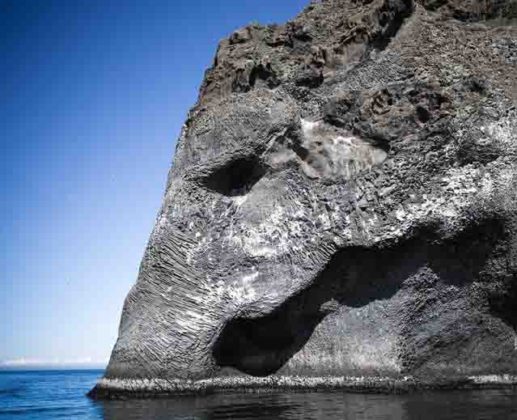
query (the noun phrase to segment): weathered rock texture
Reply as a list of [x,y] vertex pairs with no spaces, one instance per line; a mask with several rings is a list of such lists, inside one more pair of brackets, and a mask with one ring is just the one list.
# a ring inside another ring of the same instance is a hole
[[512,377],[517,370],[517,27],[497,25],[514,21],[517,8],[514,1],[380,0],[329,0],[310,4],[296,19],[278,27],[253,25],[237,31],[220,43],[212,68],[207,71],[198,102],[190,112],[177,146],[163,204],[142,262],[139,277],[125,301],[118,338],[104,378],[92,393],[99,397],[128,393],[155,393],[220,386],[321,384],[353,384],[351,377],[364,376],[367,383],[442,383],[444,379],[460,379],[460,383],[515,383]]

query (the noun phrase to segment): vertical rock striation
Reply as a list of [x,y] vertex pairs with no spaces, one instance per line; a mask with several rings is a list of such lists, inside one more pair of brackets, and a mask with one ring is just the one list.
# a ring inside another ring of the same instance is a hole
[[162,206],[144,256],[137,281],[125,300],[118,337],[105,376],[90,394],[97,397],[155,394],[236,386],[340,386],[381,387],[385,384],[443,384],[443,379],[464,385],[512,383],[517,372],[517,27],[499,25],[513,22],[517,8],[514,1],[494,0],[483,2],[444,0],[326,0],[310,4],[298,17],[284,25],[244,27],[220,43],[213,65],[206,73],[198,101],[189,114],[178,143]]

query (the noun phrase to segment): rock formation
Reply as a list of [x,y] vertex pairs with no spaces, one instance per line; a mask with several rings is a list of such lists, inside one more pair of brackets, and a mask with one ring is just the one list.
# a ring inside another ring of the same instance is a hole
[[298,17],[284,25],[244,27],[219,44],[213,65],[206,73],[198,101],[190,112],[179,139],[162,206],[144,256],[137,281],[125,300],[119,333],[105,376],[90,394],[95,397],[156,394],[221,387],[268,386],[358,386],[364,389],[401,384],[434,386],[449,381],[464,385],[514,383],[517,372],[517,41],[517,4],[511,0],[325,0],[311,3]]

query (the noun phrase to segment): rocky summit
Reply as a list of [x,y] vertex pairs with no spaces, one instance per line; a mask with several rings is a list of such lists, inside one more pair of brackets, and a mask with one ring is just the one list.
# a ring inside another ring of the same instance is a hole
[[513,0],[324,0],[311,3],[295,19],[283,25],[250,25],[234,32],[219,44],[212,67],[206,72],[197,103],[189,113],[177,145],[161,209],[141,264],[138,279],[125,300],[118,337],[104,377],[90,393],[91,397],[144,396],[230,388],[311,387],[346,387],[363,390],[516,385],[517,377],[517,3]]

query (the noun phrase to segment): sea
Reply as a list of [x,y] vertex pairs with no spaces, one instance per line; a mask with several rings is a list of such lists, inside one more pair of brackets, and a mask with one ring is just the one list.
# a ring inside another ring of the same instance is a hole
[[421,420],[507,420],[517,419],[517,389],[501,390],[422,392],[398,395],[349,393],[337,391],[311,392],[218,393],[201,396],[185,396],[163,399],[147,399],[115,401],[93,401],[86,397],[87,392],[102,374],[102,370],[55,370],[51,371],[0,371],[0,419],[118,419],[122,420],[141,419],[179,419],[184,420],[215,419],[324,419]]

